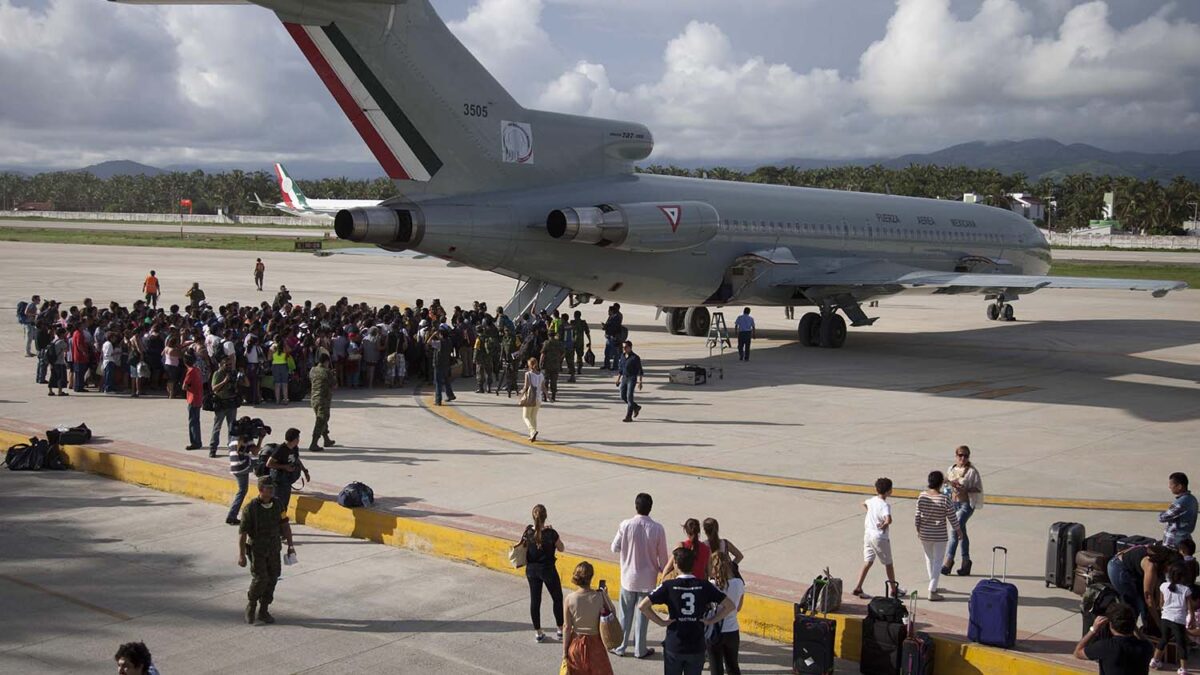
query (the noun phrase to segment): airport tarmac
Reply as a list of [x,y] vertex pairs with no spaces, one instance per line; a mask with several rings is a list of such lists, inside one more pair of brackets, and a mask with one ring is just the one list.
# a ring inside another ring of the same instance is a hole
[[[754,309],[761,335],[747,364],[731,353],[710,359],[703,339],[666,335],[650,307],[624,307],[633,342],[649,367],[640,420],[626,425],[613,380],[593,368],[540,413],[543,440],[630,458],[627,463],[590,461],[504,437],[523,430],[518,407],[509,399],[473,394],[472,384],[459,379],[454,411],[477,421],[466,425],[434,414],[412,390],[338,391],[333,408],[332,433],[344,447],[306,458],[316,479],[333,485],[364,479],[378,493],[512,523],[514,539],[534,503],[544,503],[567,544],[602,552],[619,521],[632,513],[632,496],[641,490],[655,494],[655,516],[680,540],[683,518],[713,516],[746,556],[743,571],[803,583],[827,565],[851,586],[861,562],[862,496],[725,481],[719,469],[864,486],[887,474],[902,488],[920,488],[928,471],[949,466],[956,444],[971,444],[989,495],[1168,502],[1167,473],[1191,469],[1200,410],[1200,295],[1186,290],[1157,300],[1140,293],[1067,291],[1034,293],[1016,303],[1017,323],[988,322],[982,298],[913,296],[881,301],[875,327],[853,330],[842,350],[802,349],[780,308]],[[35,292],[67,302],[135,300],[147,269],[158,269],[169,305],[198,280],[212,302],[269,300],[251,285],[252,253],[9,243],[0,252],[7,306]],[[1161,528],[1152,512],[991,505],[969,522],[976,576],[944,580],[947,602],[921,609],[962,620],[969,591],[988,568],[992,545],[1006,545],[1012,553],[1007,572],[1022,592],[1020,628],[1061,653],[1079,636],[1078,597],[1043,585],[1046,530],[1056,520],[1082,521],[1089,530],[1157,535]],[[266,253],[268,289],[285,282],[295,298],[330,302],[341,296],[377,304],[439,298],[447,307],[484,298],[494,307],[509,297],[514,281],[429,260],[304,256]],[[86,422],[104,436],[184,454],[186,418],[182,402],[93,395],[48,399],[32,381],[33,360],[21,358],[17,324],[1,323],[0,416],[42,425]],[[923,558],[912,530],[912,501],[896,500],[893,542],[901,583],[907,588],[924,588]],[[668,384],[666,372],[686,361],[724,368],[724,377],[699,388]],[[261,406],[252,412],[277,428],[311,428],[311,413],[305,406]],[[712,468],[708,475],[688,476],[634,466],[643,459]],[[595,327],[603,317],[603,305],[581,308]],[[874,570],[866,588],[882,587],[881,572]]]
[[[562,657],[561,642],[535,643],[528,617],[528,588],[523,579],[298,526],[294,532],[299,564],[284,568],[271,609],[277,624],[249,627],[241,620],[250,573],[236,565],[236,529],[223,524],[224,508],[85,474],[24,474],[5,471],[0,475],[0,591],[0,673],[112,672],[115,648],[126,641],[145,641],[162,673],[361,673],[365,671],[450,674],[555,672]],[[741,664],[745,673],[776,673],[791,654],[786,646],[745,637],[741,643]],[[627,658],[615,665],[619,673],[649,674],[662,672],[661,657],[643,661]],[[552,636],[553,618],[547,598],[542,613]],[[855,664],[842,662],[837,673],[858,672]]]

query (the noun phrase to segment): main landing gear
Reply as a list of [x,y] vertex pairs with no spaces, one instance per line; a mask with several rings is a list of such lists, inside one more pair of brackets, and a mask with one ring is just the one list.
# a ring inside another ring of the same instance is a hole
[[808,347],[817,346],[829,348],[840,348],[844,345],[847,335],[847,326],[844,319],[832,309],[822,308],[821,313],[809,312],[802,316],[798,329],[799,339],[802,345]]
[[709,309],[702,307],[663,308],[662,316],[668,332],[672,334],[684,334],[694,337],[704,337],[708,335],[711,319]]
[[1012,306],[1006,302],[1004,296],[998,296],[993,303],[987,305],[986,311],[987,319],[995,321],[997,320],[1010,321],[1015,321],[1015,313]]

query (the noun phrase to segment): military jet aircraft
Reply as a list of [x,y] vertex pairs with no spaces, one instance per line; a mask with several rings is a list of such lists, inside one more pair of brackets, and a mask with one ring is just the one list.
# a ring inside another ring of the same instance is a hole
[[[732,305],[803,306],[813,308],[798,321],[798,338],[804,345],[837,348],[845,343],[848,327],[873,324],[862,303],[898,293],[978,294],[986,298],[988,319],[1013,319],[1012,301],[1040,289],[1123,289],[1147,291],[1157,297],[1186,286],[1183,282],[1046,276],[1052,260],[1046,239],[1032,223],[1009,211],[981,205],[883,195],[636,174],[633,164],[648,157],[654,146],[651,132],[642,124],[532,110],[521,106],[452,34],[427,0],[252,0],[275,14],[403,196],[372,206],[344,209],[334,216],[337,237],[394,251],[413,251],[517,279],[517,291],[508,304],[510,312],[557,307],[568,295],[658,306],[670,332],[704,336],[710,328],[710,308]],[[228,4],[231,0],[124,0],[136,4]]]

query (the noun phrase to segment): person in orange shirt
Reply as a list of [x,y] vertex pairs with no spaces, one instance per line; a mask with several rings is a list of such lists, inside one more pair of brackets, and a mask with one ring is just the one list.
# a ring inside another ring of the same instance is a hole
[[155,271],[151,270],[149,274],[144,281],[142,290],[145,295],[146,302],[153,308],[157,309],[157,299],[160,294],[160,284]]

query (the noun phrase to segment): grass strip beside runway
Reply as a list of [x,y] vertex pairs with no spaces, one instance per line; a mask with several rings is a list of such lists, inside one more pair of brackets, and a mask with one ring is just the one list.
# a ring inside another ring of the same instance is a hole
[[1093,277],[1128,279],[1177,280],[1187,282],[1191,288],[1200,288],[1200,265],[1178,264],[1152,264],[1140,263],[1055,261],[1049,273],[1056,276]]
[[[272,252],[293,252],[295,241],[313,242],[320,241],[324,250],[355,247],[361,244],[317,237],[294,238],[278,236],[261,236],[187,233],[182,236],[178,233],[125,231],[52,229],[44,228],[6,228],[0,228],[0,241],[41,243],[180,248],[188,248]],[[309,255],[313,251],[299,251]]]

